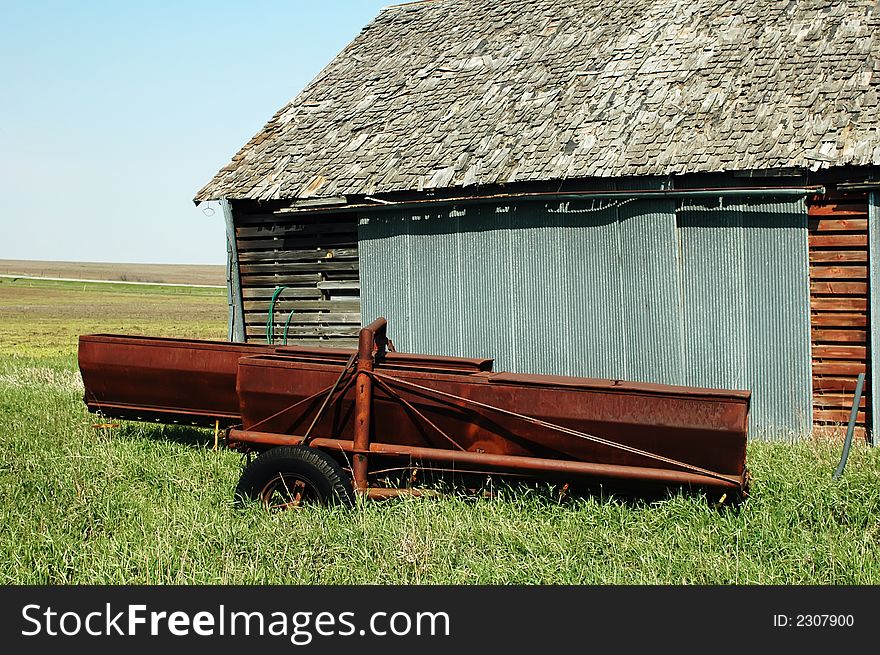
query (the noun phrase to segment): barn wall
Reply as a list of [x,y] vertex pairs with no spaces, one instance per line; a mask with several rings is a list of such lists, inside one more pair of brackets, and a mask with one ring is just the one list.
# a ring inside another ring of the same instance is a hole
[[289,317],[288,344],[317,346],[355,346],[361,319],[358,262],[357,222],[353,215],[294,215],[265,208],[231,203],[243,309],[245,338],[251,342],[266,342],[267,322],[272,297],[280,287],[285,287],[278,296],[273,311],[274,343],[282,343],[285,323]]
[[802,200],[696,204],[654,199],[623,202],[587,201],[557,205],[531,204],[468,207],[416,215],[392,211],[361,216],[359,231],[364,322],[384,314],[389,320],[389,333],[399,349],[448,355],[495,356],[497,370],[602,377],[753,390],[752,435],[757,438],[784,438],[809,433],[811,410],[808,262],[805,207]]
[[683,296],[683,321],[687,358],[683,383],[695,386],[746,388],[754,391],[750,424],[757,438],[792,438],[808,434],[812,428],[809,263],[806,210],[803,200],[752,202],[684,203],[679,210]]

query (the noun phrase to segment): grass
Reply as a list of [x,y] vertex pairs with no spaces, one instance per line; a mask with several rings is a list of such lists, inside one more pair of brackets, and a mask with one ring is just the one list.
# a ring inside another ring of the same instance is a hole
[[80,334],[103,332],[206,338],[226,338],[226,293],[224,289],[59,282],[0,278],[0,357],[40,356],[71,360],[75,358],[77,339]]
[[367,503],[352,510],[315,508],[275,515],[233,508],[231,494],[240,471],[240,457],[228,451],[212,452],[210,432],[130,423],[116,430],[96,430],[81,401],[82,388],[76,371],[74,344],[79,331],[133,330],[157,334],[216,337],[225,331],[225,296],[60,287],[38,283],[25,287],[0,285],[0,496],[0,583],[319,583],[730,584],[877,584],[880,578],[880,454],[864,446],[854,448],[844,478],[832,483],[831,474],[839,457],[839,445],[822,442],[751,444],[748,459],[755,478],[751,498],[738,509],[713,509],[702,497],[676,494],[659,501],[628,501],[612,496],[593,496],[559,502],[550,488],[503,489],[491,500],[451,497]]

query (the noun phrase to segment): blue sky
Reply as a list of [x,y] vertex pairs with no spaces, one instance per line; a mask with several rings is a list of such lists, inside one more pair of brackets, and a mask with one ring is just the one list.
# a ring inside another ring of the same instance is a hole
[[0,1],[0,258],[159,263],[225,263],[225,233],[220,211],[208,217],[190,201],[198,189],[287,101],[296,95],[390,0],[265,0],[17,1]]

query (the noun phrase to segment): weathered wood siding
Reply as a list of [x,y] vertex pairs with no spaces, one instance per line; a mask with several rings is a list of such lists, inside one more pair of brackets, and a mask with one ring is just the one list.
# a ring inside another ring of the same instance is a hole
[[266,328],[272,296],[279,287],[285,287],[275,303],[273,316],[275,343],[281,343],[286,320],[292,311],[288,334],[288,343],[304,345],[354,346],[361,321],[357,228],[357,218],[353,215],[293,215],[270,210],[259,210],[237,207],[235,211],[235,232],[238,254],[247,341],[265,342]]
[[[809,220],[811,318],[814,423],[822,431],[836,432],[848,422],[858,374],[869,369],[868,270],[868,207],[866,193],[851,193],[826,196],[812,201],[808,208]],[[870,419],[870,382],[861,401],[857,425],[862,436]]]

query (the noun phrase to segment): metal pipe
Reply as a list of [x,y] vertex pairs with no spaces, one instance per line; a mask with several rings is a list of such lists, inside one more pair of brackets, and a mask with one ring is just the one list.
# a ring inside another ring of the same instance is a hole
[[880,181],[862,181],[864,182],[841,183],[836,184],[836,188],[841,191],[875,191],[880,190]]
[[862,372],[858,374],[857,383],[852,406],[841,459],[838,466],[833,475],[834,480],[838,479],[843,473],[845,466],[847,462],[851,446],[861,398],[866,373]]
[[683,189],[601,191],[584,192],[500,194],[485,196],[432,199],[371,204],[349,205],[332,208],[313,209],[283,208],[275,213],[289,214],[306,213],[310,214],[327,213],[341,213],[398,210],[417,210],[438,207],[491,204],[506,202],[559,202],[598,199],[613,200],[646,199],[712,198],[735,197],[800,197],[816,194],[824,194],[825,186],[809,186],[805,187],[763,187]]
[[387,321],[381,317],[359,331],[355,408],[355,421],[352,466],[355,488],[358,493],[365,494],[367,490],[368,454],[370,450],[370,436],[373,394],[372,385],[372,375],[374,367],[374,349],[378,343],[384,348]]
[[[306,431],[304,436],[303,445],[308,446],[310,442],[310,436],[311,432],[322,416],[330,401],[334,395],[341,381],[350,369],[356,358],[356,353],[353,352],[343,370],[328,393],[310,425]],[[349,385],[346,385],[346,391]]]
[[[370,454],[386,456],[409,457],[426,461],[458,463],[481,467],[519,472],[550,473],[562,476],[575,476],[625,480],[639,480],[742,492],[745,485],[745,477],[725,476],[716,478],[689,472],[664,469],[518,456],[456,451],[444,449],[387,444],[372,442],[367,449]],[[296,436],[238,430],[230,430],[229,443],[242,443],[267,446],[298,445],[302,442],[302,437]],[[355,445],[352,441],[324,438],[316,438],[311,443],[313,447],[352,452],[357,456]]]

